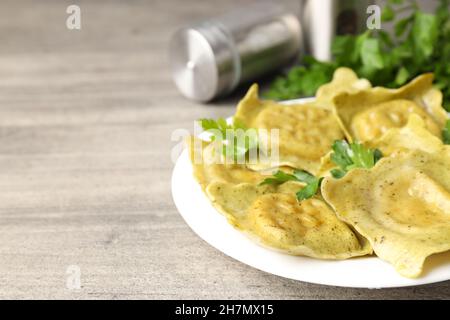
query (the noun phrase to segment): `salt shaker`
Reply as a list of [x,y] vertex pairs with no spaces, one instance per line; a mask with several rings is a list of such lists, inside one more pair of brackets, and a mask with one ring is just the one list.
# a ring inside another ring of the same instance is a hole
[[288,12],[279,4],[272,2],[258,2],[252,5],[244,7],[230,13],[182,28],[173,37],[170,44],[170,59],[174,81],[181,93],[188,98],[199,101],[206,102],[230,92],[240,84],[249,81],[286,65],[299,55],[303,37],[300,23],[297,15]]

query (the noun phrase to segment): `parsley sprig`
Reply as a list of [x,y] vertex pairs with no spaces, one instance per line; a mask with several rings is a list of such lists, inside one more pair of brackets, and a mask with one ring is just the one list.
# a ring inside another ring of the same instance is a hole
[[446,124],[442,132],[442,136],[443,138],[444,144],[446,144],[450,145],[450,119],[448,120],[447,120]]
[[[211,141],[215,141],[219,140],[222,144],[222,149],[223,155],[237,161],[244,158],[249,150],[254,148],[258,148],[259,144],[258,136],[256,130],[253,132],[248,132],[248,128],[234,118],[233,121],[230,125],[224,118],[218,118],[217,120],[204,118],[197,120],[205,132],[206,130],[213,134],[211,136]],[[239,143],[240,141],[244,141],[244,143]]]
[[299,190],[296,194],[298,201],[301,201],[313,197],[317,192],[320,187],[323,177],[318,178],[304,170],[294,170],[293,174],[289,174],[283,171],[279,170],[274,173],[272,177],[266,179],[259,184],[262,185],[277,185],[282,184],[288,181],[296,181],[306,183],[306,186]]
[[339,168],[333,169],[330,172],[334,178],[342,178],[349,171],[355,168],[365,168],[370,170],[382,156],[381,150],[367,148],[363,145],[357,142],[349,143],[344,140],[338,140],[333,143],[332,148],[333,152],[331,155],[332,162],[339,166]]
[[[333,153],[331,155],[331,160],[340,167],[337,169],[332,169],[330,172],[334,178],[341,178],[349,171],[355,168],[365,168],[370,170],[382,156],[381,150],[375,149],[370,149],[359,143],[348,143],[344,140],[336,140],[332,146]],[[289,181],[297,181],[306,183],[306,186],[299,190],[296,194],[298,201],[301,201],[313,197],[319,191],[323,178],[324,177],[317,177],[303,170],[296,170],[291,174],[278,170],[270,177],[263,180],[259,185],[279,185]]]
[[[440,0],[434,15],[421,11],[415,0],[388,0],[383,9],[382,16],[383,23],[393,23],[394,31],[392,35],[383,30],[370,30],[358,35],[344,35],[335,37],[332,46],[333,61],[329,62],[318,61],[311,57],[303,57],[302,65],[293,67],[286,76],[277,78],[265,96],[272,99],[292,99],[304,96],[312,96],[320,86],[330,81],[335,70],[339,67],[350,67],[361,77],[368,79],[374,86],[399,87],[423,72],[434,72],[436,80],[435,85],[443,91],[445,99],[444,106],[450,112],[450,68],[448,64],[450,57],[450,0]],[[396,19],[400,12],[407,14],[404,18]]]

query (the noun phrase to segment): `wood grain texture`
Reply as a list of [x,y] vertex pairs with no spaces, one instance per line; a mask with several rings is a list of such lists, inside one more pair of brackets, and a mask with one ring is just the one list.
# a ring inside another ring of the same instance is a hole
[[[172,133],[177,128],[192,128],[193,121],[200,117],[217,117],[231,114],[240,92],[228,99],[208,105],[197,104],[181,97],[171,82],[167,59],[167,43],[171,33],[182,24],[230,9],[243,1],[180,0],[117,1],[2,0],[0,6],[0,167],[0,298],[74,298],[167,299],[224,298],[275,299],[450,298],[450,282],[412,288],[384,290],[365,290],[328,287],[292,281],[258,271],[233,260],[212,248],[194,234],[184,222],[173,205],[170,192]],[[72,2],[82,7],[82,31],[70,31],[65,28],[66,8]],[[66,268],[71,265],[80,266],[82,287],[79,291],[66,289]]]

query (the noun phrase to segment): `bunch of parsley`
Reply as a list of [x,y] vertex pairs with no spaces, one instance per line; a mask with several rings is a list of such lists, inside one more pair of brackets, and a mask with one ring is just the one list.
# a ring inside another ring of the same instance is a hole
[[[436,80],[435,85],[443,91],[445,99],[444,106],[450,112],[450,66],[448,62],[450,58],[450,15],[449,8],[450,0],[439,0],[439,5],[434,15],[421,11],[416,1],[396,0],[388,0],[382,12],[382,22],[387,23],[394,23],[394,35],[382,30],[370,30],[358,35],[342,35],[335,38],[332,45],[333,61],[329,62],[318,61],[311,57],[303,57],[303,65],[293,67],[286,76],[277,78],[272,84],[265,96],[272,99],[282,100],[314,95],[319,86],[330,81],[335,70],[339,67],[350,67],[361,77],[368,79],[374,86],[396,87],[401,86],[419,74],[427,72],[434,72]],[[400,12],[407,12],[406,18],[395,19]]]

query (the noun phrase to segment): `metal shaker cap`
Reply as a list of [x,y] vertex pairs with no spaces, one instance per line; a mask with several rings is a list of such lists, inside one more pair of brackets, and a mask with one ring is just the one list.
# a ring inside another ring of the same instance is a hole
[[252,80],[285,64],[299,53],[301,38],[300,23],[295,15],[283,13],[279,6],[275,6],[265,3],[238,11],[181,29],[172,37],[170,45],[170,59],[174,81],[181,93],[188,98],[204,102],[209,101],[216,97],[225,95],[237,87],[240,83]]
[[232,41],[223,29],[216,25],[210,23],[206,23],[192,28],[188,28],[180,30],[173,36],[170,47],[170,58],[172,66],[173,77],[177,86],[183,95],[191,99],[201,101],[208,101],[212,99],[220,92],[230,92],[237,83],[240,65],[239,59],[236,55],[236,51],[232,46]]

